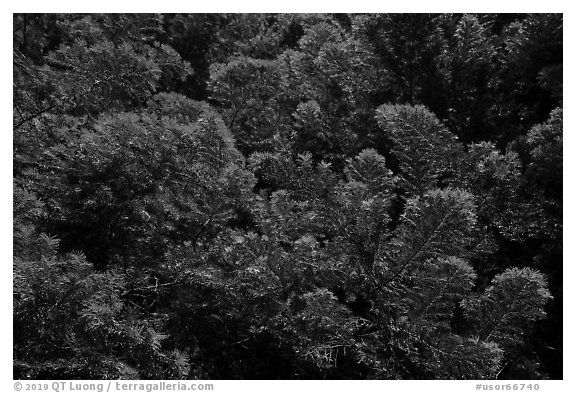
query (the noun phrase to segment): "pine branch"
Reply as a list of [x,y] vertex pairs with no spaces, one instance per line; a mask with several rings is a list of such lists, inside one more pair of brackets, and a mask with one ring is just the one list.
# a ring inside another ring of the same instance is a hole
[[24,118],[13,127],[13,131],[15,131],[27,122],[32,120],[38,117],[44,113],[47,112],[55,107],[57,105],[52,105],[39,111],[29,116]]
[[132,293],[153,290],[158,290],[158,289],[167,287],[178,284],[176,283],[178,282],[168,282],[170,283],[157,284],[148,286],[133,288],[126,291],[125,291],[118,296],[120,297],[125,297]]
[[438,230],[443,224],[449,213],[449,211],[446,211],[439,222],[420,244],[420,245],[405,261],[392,277],[385,281],[382,285],[385,287],[395,280],[401,275],[404,270],[416,257],[428,242],[434,236]]

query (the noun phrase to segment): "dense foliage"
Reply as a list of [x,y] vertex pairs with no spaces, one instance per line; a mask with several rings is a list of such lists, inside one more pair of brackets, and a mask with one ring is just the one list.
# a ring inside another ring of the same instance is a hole
[[342,378],[421,379],[519,379],[562,378],[562,15],[495,14],[271,15],[244,14],[140,15],[18,14],[14,16],[13,101],[14,317],[14,377],[34,379],[238,379]]

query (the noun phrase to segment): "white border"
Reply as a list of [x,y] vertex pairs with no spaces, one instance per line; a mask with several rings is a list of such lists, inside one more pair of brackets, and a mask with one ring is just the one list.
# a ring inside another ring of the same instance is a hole
[[[2,103],[1,107],[3,129],[0,133],[1,178],[3,187],[1,194],[2,221],[1,226],[2,251],[0,311],[5,316],[4,323],[0,324],[3,340],[0,340],[0,386],[6,387],[3,391],[13,391],[12,372],[12,302],[11,298],[12,278],[11,260],[12,252],[12,90],[10,81],[12,77],[12,13],[17,12],[248,12],[469,12],[521,12],[564,13],[564,69],[569,71],[564,73],[564,205],[564,240],[565,254],[564,275],[566,284],[575,276],[574,229],[576,210],[573,197],[574,185],[575,155],[571,154],[575,147],[576,130],[573,112],[574,104],[574,27],[576,22],[573,5],[563,1],[519,1],[485,0],[474,3],[452,0],[441,0],[425,2],[349,0],[345,2],[329,3],[325,1],[293,0],[282,2],[243,0],[239,1],[217,1],[201,2],[195,1],[127,2],[122,3],[112,0],[101,0],[94,2],[66,1],[36,1],[2,3],[0,18],[2,44]],[[286,392],[297,390],[318,392],[327,389],[345,392],[359,389],[370,392],[403,391],[474,392],[474,383],[470,381],[321,381],[213,381],[217,387],[216,392],[257,391],[267,392],[274,391]],[[574,285],[570,285],[564,285],[564,381],[525,381],[539,384],[541,392],[576,392],[573,354],[574,346]]]

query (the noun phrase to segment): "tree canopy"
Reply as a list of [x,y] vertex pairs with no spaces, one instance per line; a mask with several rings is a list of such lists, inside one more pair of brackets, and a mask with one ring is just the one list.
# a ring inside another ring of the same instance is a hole
[[562,379],[562,14],[13,14],[13,269],[14,379]]

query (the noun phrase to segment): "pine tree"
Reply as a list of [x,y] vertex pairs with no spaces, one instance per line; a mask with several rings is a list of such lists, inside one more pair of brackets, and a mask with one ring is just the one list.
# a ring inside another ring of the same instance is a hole
[[14,356],[14,378],[34,379],[60,378],[65,379],[164,378],[180,378],[187,373],[188,359],[178,351],[167,351],[161,347],[161,340],[169,337],[154,331],[164,327],[162,319],[142,313],[127,297],[126,276],[117,272],[97,273],[81,252],[61,254],[58,249],[59,239],[38,231],[31,222],[36,216],[47,214],[44,203],[32,193],[20,187],[14,187],[14,286],[13,290]]

